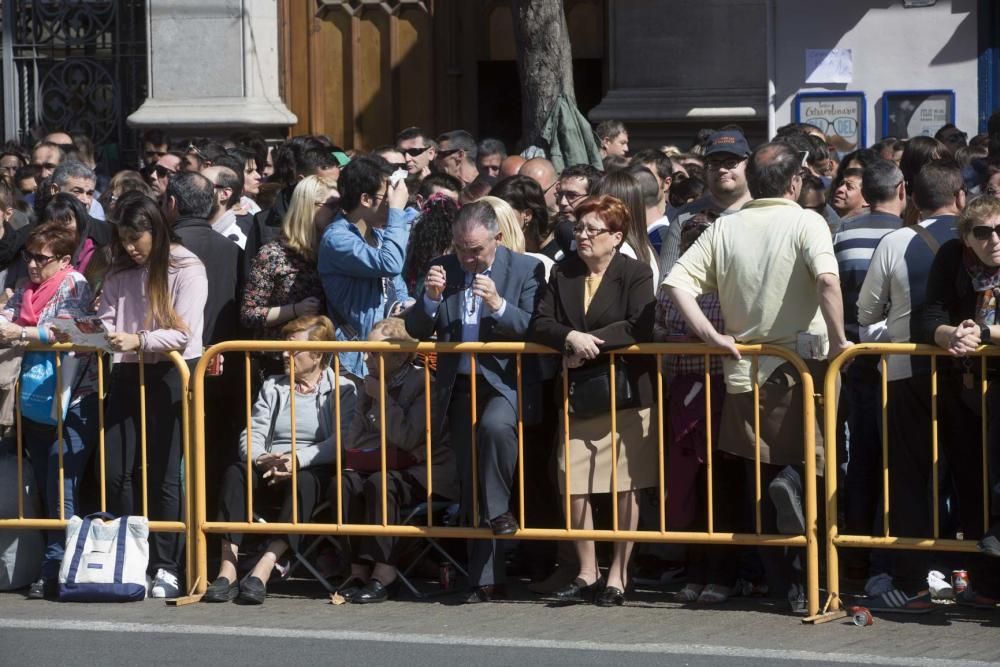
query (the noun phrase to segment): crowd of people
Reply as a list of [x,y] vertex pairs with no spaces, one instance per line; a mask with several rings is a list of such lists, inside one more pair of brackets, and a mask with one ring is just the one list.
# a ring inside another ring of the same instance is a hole
[[[777,358],[742,359],[736,344],[778,344],[802,356],[820,387],[830,361],[859,341],[917,342],[938,345],[952,356],[938,363],[937,412],[941,465],[932,464],[930,362],[918,356],[858,357],[843,372],[838,442],[825,442],[817,424],[817,476],[829,455],[838,462],[842,533],[878,535],[882,530],[881,372],[887,373],[890,534],[909,537],[956,536],[978,541],[980,554],[852,550],[847,573],[864,583],[871,609],[920,613],[933,607],[924,579],[930,569],[967,568],[972,584],[958,602],[994,608],[1000,589],[1000,450],[1000,390],[987,391],[990,517],[984,516],[980,419],[981,365],[967,356],[1000,336],[1000,118],[994,115],[987,133],[971,139],[950,124],[933,137],[886,140],[840,155],[815,126],[793,122],[753,149],[739,125],[701,131],[685,153],[670,145],[630,153],[626,126],[609,120],[594,130],[604,163],[557,166],[547,158],[509,154],[504,143],[457,130],[434,136],[412,126],[372,152],[346,151],[323,136],[297,136],[277,144],[251,132],[207,140],[181,140],[146,131],[138,168],[101,175],[88,139],[54,131],[28,150],[7,143],[0,157],[0,277],[4,282],[0,340],[11,349],[62,340],[58,318],[98,320],[113,357],[59,353],[66,392],[52,376],[54,353],[35,351],[4,359],[0,416],[8,442],[21,435],[48,517],[86,513],[103,478],[109,512],[183,521],[180,372],[167,353],[175,351],[193,367],[208,346],[227,340],[537,342],[554,350],[551,355],[370,353],[256,353],[251,364],[229,363],[206,380],[206,488],[210,519],[395,524],[428,494],[458,506],[458,521],[505,537],[518,533],[518,463],[524,468],[525,521],[532,527],[643,529],[665,517],[669,530],[803,534],[802,386],[794,366]],[[803,557],[796,549],[695,545],[671,556],[617,541],[607,555],[590,540],[566,545],[481,539],[467,541],[469,604],[505,598],[509,563],[532,579],[531,589],[558,602],[621,606],[641,575],[662,581],[673,560],[684,566],[679,602],[717,605],[736,595],[771,594],[804,611]],[[206,602],[262,603],[288,549],[299,550],[301,535],[271,535],[254,554],[241,534],[226,534]],[[344,539],[341,595],[351,604],[389,600],[399,586],[402,542],[389,536]],[[158,531],[150,538],[149,595],[169,598],[183,594],[183,535]],[[725,357],[664,357],[664,413],[658,412],[656,357],[606,353],[637,343],[699,340],[728,350]],[[39,576],[27,596],[54,597],[63,535],[50,530]],[[667,507],[658,507],[660,427],[665,435]],[[105,478],[94,470],[98,424],[105,429]],[[98,415],[98,369],[108,363],[104,415]],[[714,499],[707,498],[707,442],[712,442]],[[242,398],[248,381],[256,396],[249,424]],[[759,520],[754,515],[757,475],[766,494]],[[340,444],[344,477],[331,474]],[[380,448],[385,437],[387,469],[383,478]],[[569,386],[567,424],[561,393]],[[939,509],[928,490],[940,486]]]

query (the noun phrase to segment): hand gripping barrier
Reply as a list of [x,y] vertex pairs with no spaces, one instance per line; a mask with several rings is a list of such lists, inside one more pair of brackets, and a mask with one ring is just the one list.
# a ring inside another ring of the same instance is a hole
[[[24,471],[25,453],[20,402],[20,385],[14,387],[18,402],[16,409],[16,435],[17,483],[16,489],[3,489],[2,492],[17,492],[17,518],[0,518],[0,530],[63,530],[70,518],[65,516],[64,457],[65,447],[62,398],[62,392],[57,391],[55,395],[57,419],[59,514],[58,518],[25,518],[25,481]],[[149,520],[149,529],[153,532],[190,533],[193,499],[193,463],[190,450],[189,387],[190,372],[187,364],[178,352],[170,352],[168,356],[177,369],[181,380],[182,444],[185,485],[185,521]],[[103,363],[96,363],[98,412],[98,428],[96,454],[98,458],[101,512],[107,512],[107,490],[105,447],[105,403],[107,388]],[[145,373],[140,352],[138,397],[140,402],[140,439],[139,443],[141,504],[142,515],[149,517],[149,489],[147,479],[147,434]],[[102,356],[111,353],[70,344],[33,344],[24,348],[31,351],[91,354]],[[63,387],[61,355],[55,355],[56,387]],[[188,540],[186,551],[186,565],[189,576],[193,571],[193,545]]]
[[[479,503],[475,440],[478,355],[512,355],[515,361],[518,407],[522,407],[523,355],[557,355],[552,349],[526,343],[442,343],[231,341],[212,346],[200,359],[192,378],[195,510],[188,543],[194,545],[196,593],[183,602],[198,600],[209,582],[206,535],[224,533],[288,534],[457,538],[494,539],[489,528],[438,526],[429,512],[426,525],[390,525],[387,519],[386,491],[387,453],[384,404],[381,400],[381,471],[382,481],[382,515],[380,525],[345,524],[340,501],[334,509],[335,523],[314,523],[298,515],[298,503],[292,503],[291,522],[262,524],[253,521],[252,454],[247,446],[247,522],[209,522],[205,502],[205,411],[205,374],[215,355],[242,356],[247,378],[245,393],[248,432],[252,428],[250,416],[255,397],[251,395],[250,377],[251,353],[312,351],[333,354],[333,371],[341,375],[337,352],[471,354],[472,482],[472,503]],[[703,532],[667,530],[665,504],[664,396],[663,355],[695,355],[705,358],[706,414],[711,421],[710,357],[729,354],[726,350],[693,343],[654,343],[623,348],[610,354],[611,396],[615,396],[614,363],[623,355],[655,355],[657,381],[655,411],[661,418],[657,419],[659,530],[620,530],[617,509],[617,466],[612,466],[612,528],[608,530],[572,529],[570,517],[570,466],[566,465],[564,498],[566,521],[565,528],[537,528],[526,525],[524,498],[524,426],[518,409],[517,437],[520,529],[510,537],[516,539],[628,541],[744,545],[806,548],[808,613],[815,615],[819,606],[818,541],[816,487],[815,397],[813,379],[805,363],[795,353],[777,346],[739,346],[740,353],[753,359],[753,390],[755,406],[759,406],[760,391],[757,369],[759,356],[776,356],[792,364],[800,376],[803,389],[803,435],[805,535],[774,535],[761,532],[762,491],[761,486],[759,408],[756,412],[756,441],[755,530],[752,534],[714,531],[711,423],[707,429],[707,530]],[[426,499],[430,502],[434,486],[432,471],[431,369],[424,367],[426,429],[424,446],[427,470]],[[331,471],[340,497],[344,465],[339,424],[350,417],[342,411],[337,393],[331,409],[336,436],[336,458]],[[293,426],[291,441],[291,495],[297,499],[296,439]],[[569,423],[568,378],[563,369],[561,415]],[[384,397],[386,386],[384,360],[379,356],[379,389]],[[616,433],[617,410],[610,404],[611,433]],[[569,430],[563,429],[561,444],[568,455]],[[291,421],[295,425],[295,392],[290,393]],[[294,383],[294,357],[289,357],[291,374]],[[620,445],[615,441],[615,460]],[[474,506],[472,516],[480,515]]]

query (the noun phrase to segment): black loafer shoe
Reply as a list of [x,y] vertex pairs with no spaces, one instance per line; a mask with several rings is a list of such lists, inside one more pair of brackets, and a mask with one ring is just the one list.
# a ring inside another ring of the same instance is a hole
[[602,607],[623,606],[625,599],[624,592],[616,587],[608,586],[601,593],[596,596],[595,604]]
[[349,602],[366,586],[366,582],[357,577],[350,577],[341,584],[337,591],[343,598]]
[[568,585],[551,593],[549,597],[559,602],[573,603],[576,602],[593,602],[601,588],[604,582],[600,580],[588,585],[582,579],[576,579]]
[[27,599],[38,600],[46,599],[49,600],[55,600],[58,596],[58,583],[56,579],[49,579],[41,578],[30,585],[27,595]]
[[353,604],[380,603],[390,599],[390,590],[394,590],[398,584],[398,578],[385,587],[378,579],[371,578],[350,600]]
[[236,582],[232,582],[227,578],[220,576],[208,587],[202,598],[202,602],[215,603],[228,602],[233,600],[240,594],[240,585]]
[[258,577],[250,576],[243,580],[239,587],[239,594],[237,599],[241,602],[247,604],[259,605],[263,603],[266,598],[266,585]]
[[494,535],[507,535],[514,534],[518,529],[518,525],[512,513],[508,511],[490,520],[490,524]]
[[501,585],[487,585],[474,587],[465,598],[464,602],[470,604],[495,601],[507,599],[507,594],[505,586]]

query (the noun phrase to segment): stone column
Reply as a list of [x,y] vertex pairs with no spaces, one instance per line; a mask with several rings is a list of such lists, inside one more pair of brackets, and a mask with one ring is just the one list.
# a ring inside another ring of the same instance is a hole
[[588,114],[593,123],[615,118],[626,123],[634,149],[653,142],[676,142],[685,150],[700,127],[717,127],[729,122],[741,123],[748,135],[765,134],[768,110],[767,101],[766,5],[764,0],[608,0],[609,52],[609,90],[604,100]]
[[279,73],[277,0],[147,0],[149,77],[148,98],[128,120],[130,126],[206,134],[240,128],[279,132],[298,121],[282,101],[279,92]]

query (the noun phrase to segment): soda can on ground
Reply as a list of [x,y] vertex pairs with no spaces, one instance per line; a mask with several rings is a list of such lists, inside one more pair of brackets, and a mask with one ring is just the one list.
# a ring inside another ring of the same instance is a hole
[[952,574],[952,584],[954,592],[956,596],[966,591],[969,586],[969,577],[967,571],[963,570],[954,570]]
[[441,589],[448,590],[452,588],[454,581],[454,567],[448,562],[440,564],[439,575],[439,584]]
[[852,620],[855,626],[862,627],[871,626],[873,623],[873,616],[868,608],[861,606],[855,606],[850,609]]

